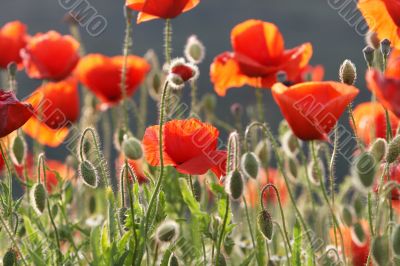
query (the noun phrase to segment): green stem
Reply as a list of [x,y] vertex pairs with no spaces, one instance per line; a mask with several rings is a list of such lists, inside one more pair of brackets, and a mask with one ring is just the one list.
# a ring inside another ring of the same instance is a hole
[[164,34],[164,47],[165,60],[168,65],[171,61],[171,50],[172,36],[172,32],[171,19],[166,19],[165,23]]
[[257,104],[258,122],[263,122],[265,120],[264,111],[263,94],[261,89],[256,89],[255,92]]
[[224,217],[222,226],[217,244],[216,251],[216,261],[215,265],[218,266],[219,264],[220,250],[222,242],[224,235],[227,222],[228,218],[230,201],[229,200],[229,196],[227,193],[226,198],[226,208]]
[[191,113],[193,114],[197,114],[197,91],[198,89],[196,81],[192,81],[194,82],[191,82]]
[[245,208],[246,217],[248,225],[251,238],[251,240],[253,245],[253,249],[256,250],[257,250],[255,241],[252,228],[249,215],[247,204],[245,196],[242,196]]
[[[291,250],[291,247],[289,242],[288,244],[285,240],[284,242],[285,252],[287,260],[289,266],[291,265],[291,263],[289,255],[290,254]],[[280,230],[278,230],[283,238],[285,238],[285,236],[284,232],[279,224],[275,221],[272,222],[276,225],[275,226]],[[289,250],[290,248],[290,251],[290,252],[289,252],[288,248]]]
[[13,244],[17,250],[21,259],[21,260],[25,266],[28,266],[27,262],[26,262],[24,257],[18,244],[14,236],[11,231],[8,227],[6,222],[3,218],[3,215],[0,215],[0,221],[3,229],[5,230]]

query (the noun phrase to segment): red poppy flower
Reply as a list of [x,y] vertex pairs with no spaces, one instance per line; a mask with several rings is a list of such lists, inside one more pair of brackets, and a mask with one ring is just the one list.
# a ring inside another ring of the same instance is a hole
[[307,43],[289,50],[285,50],[283,37],[276,26],[271,23],[258,20],[248,20],[236,26],[232,31],[231,38],[233,52],[226,52],[221,54],[215,58],[210,71],[211,79],[214,84],[214,89],[218,95],[224,96],[229,88],[247,85],[253,86],[257,88],[270,88],[276,81],[276,74],[280,71],[285,71],[289,80],[294,80],[307,65],[312,55],[312,48],[311,44]]
[[200,0],[126,0],[126,6],[134,10],[139,12],[137,20],[137,23],[159,18],[167,19],[176,17],[182,13],[190,10],[197,6],[200,2]]
[[[194,118],[186,120],[173,120],[165,123],[163,131],[164,145],[163,157],[165,166],[174,166],[180,173],[187,174],[200,175],[205,173],[209,170],[212,170],[218,178],[225,174],[226,151],[217,150],[219,131],[211,125],[202,122]],[[151,166],[159,166],[160,162],[159,153],[159,125],[147,128],[143,138],[143,142],[146,160]]]
[[[121,71],[124,59],[123,56],[107,57],[100,54],[90,54],[81,59],[75,72],[81,82],[99,98],[104,104],[109,105],[118,103],[122,99],[121,84]],[[126,87],[127,96],[131,96],[136,90],[143,80],[150,69],[150,66],[145,59],[130,54],[127,61],[127,89]]]
[[20,65],[22,60],[20,54],[20,50],[25,47],[27,40],[28,40],[27,29],[26,25],[18,21],[14,21],[6,24],[0,29],[0,68],[7,68],[9,63],[14,62]]
[[381,40],[385,39],[389,39],[396,48],[400,48],[400,2],[397,0],[360,0],[358,3],[358,7],[363,15],[370,28],[371,31],[376,32],[379,39]]
[[[260,195],[262,188],[266,185],[270,183],[276,186],[280,194],[281,203],[284,205],[287,201],[287,189],[286,184],[283,178],[280,174],[278,170],[273,168],[263,169],[259,170],[259,175],[256,180],[250,179],[247,182],[246,186],[247,190],[246,194],[246,198],[250,205],[254,207],[258,206],[260,199]],[[264,192],[263,198],[265,204],[270,204],[270,202],[277,203],[277,197],[274,190],[271,188]]]
[[381,73],[380,71],[374,69],[368,70],[366,75],[367,87],[375,94],[377,98],[384,107],[390,110],[398,117],[400,117],[400,51],[393,51],[388,61],[387,67],[385,73]]
[[76,122],[79,116],[79,93],[76,80],[71,78],[64,81],[53,83],[48,83],[40,87],[26,100],[33,105],[35,114],[24,126],[23,129],[25,133],[40,143],[52,147],[58,147],[65,139],[69,132],[69,128],[72,123]]
[[327,136],[336,124],[337,121],[349,103],[355,98],[359,91],[355,87],[336,82],[307,82],[288,87],[280,83],[275,84],[272,88],[272,94],[275,101],[280,108],[283,115],[289,124],[295,135],[302,140],[328,140]]
[[38,79],[61,80],[69,76],[75,67],[79,60],[79,43],[71,36],[67,35],[63,36],[53,30],[46,33],[39,33],[32,37],[25,48],[21,52],[21,54],[26,71],[29,77]]
[[[365,144],[369,145],[373,139],[378,138],[386,138],[386,117],[384,109],[381,104],[377,103],[368,102],[357,105],[354,110],[353,115],[356,123],[357,131],[357,135]],[[399,120],[393,113],[389,112],[389,115],[393,132],[392,131],[392,135],[396,135],[396,130],[399,124]],[[352,127],[354,125],[351,123]]]
[[[148,181],[148,179],[145,174],[143,170],[143,160],[141,159],[137,160],[128,160],[128,163],[130,167],[134,170],[138,180],[139,185],[140,184],[147,183]],[[117,169],[121,169],[123,167],[124,161],[124,156],[122,155],[120,155],[118,159],[116,161],[116,167]],[[129,175],[129,178],[131,182],[133,180],[131,175]]]
[[0,89],[0,138],[7,136],[8,134],[24,125],[32,115],[32,110],[33,112],[32,106],[28,103],[24,103],[19,101],[16,97],[14,93],[10,91],[6,92]]

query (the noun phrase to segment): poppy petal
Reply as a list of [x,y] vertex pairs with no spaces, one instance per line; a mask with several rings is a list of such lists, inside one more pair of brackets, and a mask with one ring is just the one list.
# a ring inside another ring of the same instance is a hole
[[201,175],[206,173],[210,169],[214,172],[218,179],[225,174],[226,152],[224,151],[212,151],[207,154],[202,154],[187,161],[181,164],[176,167],[177,171],[183,174]]
[[23,127],[23,131],[29,136],[34,139],[39,143],[51,147],[57,147],[62,144],[67,137],[69,133],[69,129],[67,127],[63,127],[58,129],[53,129],[47,126],[46,124],[34,117],[32,117]]
[[[160,164],[159,138],[159,127],[158,125],[156,126],[152,126],[147,128],[144,134],[143,140],[142,142],[144,150],[146,161],[152,166],[159,166]],[[169,166],[175,166],[176,164],[169,156],[169,155],[164,152],[163,155],[164,165]]]

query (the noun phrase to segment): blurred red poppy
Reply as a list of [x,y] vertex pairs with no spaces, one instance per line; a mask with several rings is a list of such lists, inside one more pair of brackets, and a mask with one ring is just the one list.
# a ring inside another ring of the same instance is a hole
[[376,32],[379,39],[381,40],[385,39],[389,39],[396,48],[400,48],[400,2],[397,0],[360,0],[358,3],[358,7],[363,15],[366,21],[369,26],[371,31]]
[[26,100],[33,105],[35,114],[24,126],[23,129],[25,133],[40,143],[52,147],[58,147],[65,139],[69,132],[69,128],[72,123],[76,122],[79,117],[79,94],[77,82],[74,78],[68,78],[70,79],[55,83],[47,83],[40,87]]
[[[108,57],[100,54],[90,54],[81,59],[75,72],[81,83],[83,84],[97,96],[106,106],[118,103],[122,99],[121,84],[121,71],[124,59],[123,56]],[[130,55],[127,60],[127,89],[126,87],[127,96],[131,96],[142,82],[149,71],[150,67],[146,60],[138,56]]]
[[[205,174],[208,170],[212,170],[218,178],[225,174],[226,152],[221,150],[217,150],[219,131],[211,125],[193,118],[186,120],[172,120],[165,123],[163,131],[164,145],[163,157],[165,166],[174,166],[180,173],[198,175]],[[152,166],[160,166],[159,141],[159,125],[147,128],[143,138],[143,142],[146,160]]]
[[[357,131],[357,135],[365,144],[369,145],[373,139],[378,138],[386,138],[386,117],[384,109],[381,104],[377,103],[368,102],[357,105],[353,112],[353,115],[356,123]],[[393,113],[389,112],[389,115],[392,128],[392,135],[396,135],[396,130],[399,124],[399,120]],[[351,126],[354,125],[350,122]]]
[[26,44],[29,37],[27,34],[27,26],[19,21],[14,21],[6,24],[0,29],[0,68],[7,68],[9,63],[14,62],[21,66],[21,62],[22,60],[20,54],[20,50],[25,47]]
[[68,77],[75,67],[79,60],[79,43],[71,36],[67,35],[63,36],[53,30],[46,33],[39,33],[32,37],[25,48],[21,52],[22,59],[27,73],[30,78],[54,80],[57,81]]
[[400,118],[400,50],[394,50],[391,54],[388,61],[386,71],[383,73],[375,69],[368,70],[366,76],[367,85],[369,89],[375,94],[380,103],[386,108],[392,111],[396,116]]
[[[246,188],[247,189],[246,194],[246,198],[250,205],[254,207],[258,206],[260,199],[260,195],[261,191],[265,185],[270,184],[270,183],[276,186],[280,194],[281,202],[284,205],[287,201],[287,188],[284,180],[277,169],[271,168],[267,169],[262,169],[259,171],[259,175],[256,180],[250,179],[247,181]],[[264,192],[263,198],[265,204],[269,204],[274,203],[278,204],[276,195],[274,190],[271,188]]]
[[200,0],[126,0],[126,6],[134,10],[139,12],[137,20],[137,24],[142,22],[160,18],[167,19],[176,17],[182,13],[190,10],[197,6],[200,2]]
[[300,71],[298,76],[294,79],[293,80],[289,80],[289,83],[295,84],[304,82],[313,81],[323,81],[324,77],[325,71],[324,67],[321,65],[311,66],[313,65],[308,65]]
[[217,94],[221,96],[225,96],[227,90],[233,87],[241,87],[245,85],[249,85],[258,88],[270,88],[276,81],[276,74],[280,71],[286,72],[289,81],[296,79],[307,65],[312,55],[312,47],[310,42],[289,50],[285,50],[283,37],[276,25],[258,20],[248,20],[236,26],[232,31],[231,38],[233,52],[226,52],[217,56],[211,66],[210,72],[211,80],[214,84],[214,88]]
[[[143,168],[143,160],[141,159],[137,160],[127,160],[130,167],[134,170],[136,175],[137,175],[138,183],[140,184],[147,183],[148,181],[148,179],[144,173]],[[124,155],[123,157],[122,153],[116,161],[116,169],[118,170],[122,168],[124,163]],[[130,182],[131,181],[133,180],[131,175],[129,175]]]
[[22,126],[31,118],[33,114],[33,110],[32,105],[28,103],[20,102],[16,97],[14,93],[10,91],[6,92],[0,89],[0,118],[1,116],[0,125],[0,138],[4,137]]
[[272,94],[275,101],[280,108],[283,115],[289,124],[295,135],[302,140],[327,140],[330,132],[336,124],[339,118],[348,105],[356,96],[359,92],[357,88],[337,82],[305,82],[289,87],[277,82],[272,88]]

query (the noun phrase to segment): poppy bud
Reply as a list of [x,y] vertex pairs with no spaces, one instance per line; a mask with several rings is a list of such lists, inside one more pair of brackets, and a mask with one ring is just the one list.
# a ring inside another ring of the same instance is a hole
[[194,196],[197,201],[200,202],[201,198],[202,188],[201,190],[201,185],[198,179],[196,178],[194,181],[193,185],[194,191]]
[[352,228],[352,230],[351,232],[353,241],[359,246],[363,246],[364,242],[365,244],[366,237],[365,233],[361,224],[359,223],[355,223]]
[[6,266],[13,266],[17,265],[17,256],[16,252],[12,249],[9,249],[5,254],[3,258],[3,265]]
[[288,77],[287,78],[287,73],[284,71],[278,71],[276,75],[277,82],[284,83],[287,81]]
[[82,178],[83,182],[88,186],[92,188],[96,188],[98,186],[98,182],[99,178],[97,171],[93,164],[89,161],[88,160],[84,160],[84,161],[80,163],[79,168],[79,173]]
[[289,130],[291,130],[286,120],[282,120],[280,123],[278,128],[279,136],[283,137],[285,133]]
[[345,225],[350,227],[351,226],[353,225],[354,216],[353,212],[354,212],[350,207],[346,206],[344,206],[342,210],[342,218]]
[[42,214],[44,210],[46,205],[47,195],[44,185],[42,183],[38,183],[34,185],[31,192],[31,201],[33,205],[33,207],[37,214],[40,215]]
[[126,157],[131,160],[137,160],[141,158],[142,158],[143,154],[142,146],[140,141],[134,137],[128,137],[126,134],[122,143],[122,150]]
[[196,35],[193,35],[188,38],[185,48],[184,52],[186,59],[190,62],[194,64],[200,64],[203,60],[205,56],[205,48],[203,44],[199,41]]
[[289,130],[285,132],[281,139],[282,147],[286,154],[292,157],[293,157],[297,154],[300,144],[298,139],[293,133],[291,130]]
[[264,209],[259,213],[257,223],[258,221],[258,225],[261,232],[264,236],[266,238],[269,240],[273,239],[272,238],[273,230],[273,225],[272,218],[270,214],[267,210]]
[[369,31],[365,38],[365,40],[366,44],[374,48],[374,49],[378,49],[380,46],[380,41],[376,33],[377,32]]
[[373,66],[374,58],[374,50],[375,52],[374,48],[373,48],[369,46],[368,46],[363,49],[364,58],[367,63],[368,67],[372,67]]
[[259,160],[256,155],[252,152],[247,152],[242,156],[241,161],[241,167],[245,175],[250,178],[256,179],[258,175],[259,165],[260,165]]
[[179,225],[174,221],[170,220],[166,220],[157,228],[156,235],[156,239],[160,242],[172,242],[178,237],[179,231]]
[[119,127],[116,131],[114,135],[114,140],[113,140],[115,148],[119,151],[120,151],[124,137],[127,133],[127,130],[122,127]]
[[380,44],[381,44],[381,52],[385,59],[386,58],[387,58],[391,50],[391,43],[389,39],[383,39]]
[[389,265],[389,257],[390,259],[389,252],[388,237],[386,236],[377,236],[372,242],[372,248],[371,246],[373,261],[379,266],[385,266]]
[[321,161],[317,161],[319,162],[317,164],[313,159],[308,165],[308,169],[307,167],[308,172],[308,176],[310,181],[317,186],[321,185],[320,184],[320,175],[323,175],[325,171],[324,170],[324,166]]
[[342,64],[340,67],[339,72],[339,77],[342,83],[349,85],[353,85],[355,83],[357,76],[356,68],[354,64],[350,60],[346,59]]
[[396,257],[400,257],[400,224],[396,225],[392,233],[392,237],[391,239],[392,243],[392,248],[394,253]]
[[174,254],[175,253],[171,253],[171,254],[168,260],[168,266],[179,266],[179,262],[177,258]]
[[375,140],[370,149],[370,152],[374,157],[377,162],[380,162],[384,157],[386,153],[387,145],[387,144],[386,140],[382,138],[379,138]]
[[14,139],[12,143],[11,151],[10,155],[12,160],[15,165],[20,166],[23,164],[26,158],[27,150],[27,146],[25,140],[22,135],[17,135]]
[[287,172],[288,176],[293,182],[297,182],[298,168],[298,162],[295,158],[287,157],[286,156],[285,165],[285,169]]
[[225,266],[227,265],[226,260],[223,254],[221,253],[220,252],[218,259],[218,265],[221,266]]
[[11,77],[15,78],[18,68],[17,64],[15,62],[11,62],[7,65],[8,75]]
[[271,152],[270,143],[266,140],[265,140],[258,143],[255,149],[255,153],[259,159],[260,163],[263,166],[261,167],[267,168],[269,167],[269,163],[271,156]]
[[167,79],[171,88],[176,89],[178,90],[183,88],[184,84],[188,81],[192,81],[197,79],[199,75],[199,71],[196,65],[195,65],[191,63],[186,63],[184,59],[182,58],[177,58],[172,61],[170,66],[169,69]]
[[396,161],[396,160],[400,154],[400,135],[398,135],[389,143],[388,147],[388,151],[386,156],[386,160],[388,163],[392,163]]
[[203,96],[202,103],[204,107],[206,110],[207,111],[211,113],[214,112],[217,103],[217,99],[215,95],[213,94],[208,93]]
[[369,188],[373,185],[376,171],[376,161],[374,157],[368,152],[364,152],[355,159],[355,162],[353,166],[353,174],[356,185],[357,184],[361,191],[362,191]]
[[228,180],[228,192],[233,200],[239,200],[243,193],[244,184],[243,179],[241,173],[237,170],[235,170],[230,173],[227,182]]

